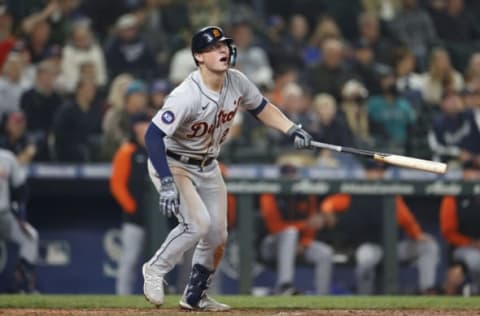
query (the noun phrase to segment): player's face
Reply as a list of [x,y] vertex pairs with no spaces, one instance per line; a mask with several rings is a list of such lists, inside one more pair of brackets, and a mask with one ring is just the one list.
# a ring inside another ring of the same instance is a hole
[[227,44],[224,42],[217,42],[206,49],[201,53],[199,61],[203,62],[204,65],[210,70],[216,72],[222,72],[227,70],[229,66],[229,50]]

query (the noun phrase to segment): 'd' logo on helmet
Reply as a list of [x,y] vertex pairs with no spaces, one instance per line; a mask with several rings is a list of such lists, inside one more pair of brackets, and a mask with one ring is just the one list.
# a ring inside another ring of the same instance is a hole
[[221,32],[217,29],[214,29],[213,28],[212,33],[214,36],[216,38],[221,36]]

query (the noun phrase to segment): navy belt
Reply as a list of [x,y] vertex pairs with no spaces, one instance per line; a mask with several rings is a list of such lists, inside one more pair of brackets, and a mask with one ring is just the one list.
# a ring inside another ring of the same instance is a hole
[[166,151],[167,156],[168,156],[176,160],[184,163],[201,167],[204,167],[209,165],[216,159],[213,157],[209,157],[205,159],[198,159],[178,154],[169,150]]

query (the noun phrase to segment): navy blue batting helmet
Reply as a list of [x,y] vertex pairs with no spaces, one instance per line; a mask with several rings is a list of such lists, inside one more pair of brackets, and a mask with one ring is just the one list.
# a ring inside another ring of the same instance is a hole
[[[192,54],[199,53],[215,43],[223,41],[226,42],[230,52],[230,56],[229,65],[234,67],[236,59],[236,48],[233,43],[233,39],[225,36],[223,31],[221,27],[215,26],[208,26],[203,28],[196,32],[192,38],[191,45]],[[195,61],[198,66],[198,63],[195,59]]]

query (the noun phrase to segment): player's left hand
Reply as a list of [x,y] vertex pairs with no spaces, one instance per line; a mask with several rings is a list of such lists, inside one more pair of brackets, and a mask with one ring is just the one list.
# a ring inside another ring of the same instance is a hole
[[161,179],[161,186],[159,192],[159,197],[160,211],[165,215],[170,217],[171,216],[178,213],[180,201],[179,200],[178,190],[177,189],[174,181],[172,177],[166,177]]
[[311,135],[308,132],[301,128],[301,125],[294,125],[287,131],[287,135],[292,136],[294,136],[294,144],[295,148],[300,149],[308,149],[312,148],[311,143],[312,139],[313,139]]

